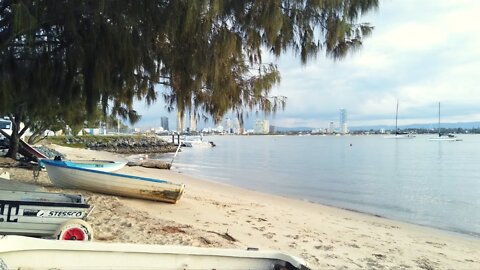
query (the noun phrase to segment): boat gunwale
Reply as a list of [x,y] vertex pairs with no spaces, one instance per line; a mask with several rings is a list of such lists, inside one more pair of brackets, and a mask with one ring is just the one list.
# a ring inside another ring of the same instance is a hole
[[[0,244],[2,241],[16,243],[22,243],[25,245],[4,245],[0,246],[0,254],[3,252],[15,252],[56,251],[83,252],[87,251],[121,253],[144,254],[172,255],[195,256],[213,256],[229,258],[242,258],[257,259],[276,260],[283,261],[290,264],[295,267],[299,268],[306,265],[303,259],[288,254],[273,250],[262,250],[254,249],[250,250],[227,248],[197,247],[174,245],[158,245],[150,244],[128,243],[87,242],[71,241],[61,241],[45,239],[38,239],[21,236],[10,235],[0,236]],[[300,268],[304,270],[310,268]]]

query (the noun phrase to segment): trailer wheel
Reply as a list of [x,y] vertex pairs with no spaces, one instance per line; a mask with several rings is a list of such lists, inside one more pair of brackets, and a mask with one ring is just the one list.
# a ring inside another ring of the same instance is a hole
[[73,219],[65,222],[59,227],[54,235],[55,238],[61,240],[68,240],[85,241],[89,241],[93,239],[93,230],[91,226],[86,222],[82,220],[78,219]]

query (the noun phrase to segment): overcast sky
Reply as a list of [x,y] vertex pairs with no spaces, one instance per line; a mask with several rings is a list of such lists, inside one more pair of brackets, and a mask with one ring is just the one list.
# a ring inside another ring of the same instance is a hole
[[[270,119],[272,125],[283,127],[302,127],[325,128],[331,120],[338,123],[340,107],[347,109],[347,121],[349,126],[358,126],[383,124],[394,125],[395,117],[396,99],[399,101],[399,125],[418,123],[434,123],[438,121],[438,102],[441,102],[442,122],[461,122],[480,121],[480,31],[478,27],[478,18],[480,14],[480,0],[380,0],[380,8],[359,20],[363,22],[371,22],[375,27],[372,36],[364,40],[363,48],[340,61],[335,61],[320,56],[303,67],[293,56],[286,55],[279,59],[278,63],[282,78],[280,85],[274,89],[273,94],[288,96],[287,107]],[[166,113],[164,103],[160,100],[148,108],[141,102],[136,103],[135,107],[143,117],[136,127],[160,127],[160,116],[170,116],[170,130],[176,127],[175,113]],[[258,117],[252,116],[249,123]]]

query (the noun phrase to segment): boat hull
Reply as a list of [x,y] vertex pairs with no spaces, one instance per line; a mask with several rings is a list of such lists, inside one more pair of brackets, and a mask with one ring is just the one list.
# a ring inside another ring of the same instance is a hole
[[14,234],[45,237],[46,236],[53,236],[60,226],[69,220],[74,219],[85,219],[89,213],[90,207],[84,200],[81,195],[76,195],[40,192],[0,190],[0,234]]
[[388,139],[413,139],[416,137],[413,135],[392,135],[390,136],[386,136],[383,138]]
[[7,236],[0,239],[0,269],[3,262],[7,269],[160,269],[223,269],[227,270],[240,269],[262,270],[267,269],[297,269],[308,270],[303,261],[299,259],[289,255],[273,251],[243,250],[173,246],[89,242],[61,241],[37,239],[15,236]]
[[433,141],[462,141],[462,139],[456,138],[431,138],[428,140]]
[[171,203],[176,203],[180,198],[184,190],[184,185],[162,180],[115,173],[98,171],[77,167],[72,167],[62,161],[43,160],[49,176],[54,185],[63,188],[87,190],[100,193],[130,197],[166,202]]

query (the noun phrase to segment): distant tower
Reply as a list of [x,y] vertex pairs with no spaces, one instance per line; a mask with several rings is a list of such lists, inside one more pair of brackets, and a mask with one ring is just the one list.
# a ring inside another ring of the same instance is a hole
[[269,132],[269,121],[267,120],[256,120],[255,124],[255,128],[254,129],[255,133],[260,134],[268,134]]
[[177,131],[178,133],[182,133],[184,129],[184,114],[178,111],[177,112]]
[[244,132],[243,131],[241,127],[240,122],[238,118],[236,118],[235,121],[235,132],[236,134],[240,134]]
[[196,131],[197,129],[197,121],[195,113],[192,111],[190,111],[190,131]]
[[226,127],[227,133],[233,133],[232,126],[232,122],[230,118],[226,118]]
[[169,121],[168,117],[161,117],[161,128],[162,126],[163,130],[168,131],[169,129],[169,124],[168,119]]
[[342,134],[346,134],[348,133],[347,120],[347,113],[346,109],[340,109],[340,117],[339,121],[340,127],[339,125],[340,133]]
[[335,129],[334,127],[334,123],[332,120],[329,124],[328,128],[327,133],[331,134],[334,133]]

